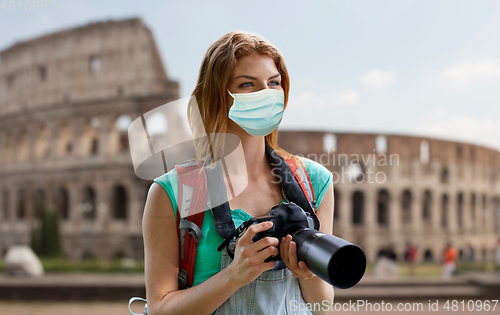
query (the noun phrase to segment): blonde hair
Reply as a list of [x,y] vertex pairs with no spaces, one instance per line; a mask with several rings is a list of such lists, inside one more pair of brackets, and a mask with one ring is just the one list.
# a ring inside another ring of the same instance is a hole
[[[229,95],[227,91],[230,78],[238,58],[255,53],[272,57],[281,76],[281,85],[285,95],[284,110],[286,110],[290,85],[288,72],[282,55],[275,47],[262,38],[254,34],[243,32],[233,31],[224,35],[211,45],[206,52],[201,65],[196,87],[193,92],[188,107],[188,117],[194,138],[197,161],[206,167],[210,167],[211,161],[216,161],[221,158],[224,151],[225,134],[227,129],[229,108]],[[284,159],[293,158],[300,164],[300,160],[295,156],[279,147],[277,140],[278,128],[264,137],[271,148]]]

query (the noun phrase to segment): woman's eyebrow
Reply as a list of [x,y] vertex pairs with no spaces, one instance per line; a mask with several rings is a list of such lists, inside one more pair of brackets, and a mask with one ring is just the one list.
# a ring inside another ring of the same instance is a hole
[[[250,76],[246,75],[242,75],[235,78],[236,79],[242,77],[248,79],[257,80],[257,78]],[[276,74],[270,77],[268,80],[275,78],[280,76],[279,72],[278,74]]]

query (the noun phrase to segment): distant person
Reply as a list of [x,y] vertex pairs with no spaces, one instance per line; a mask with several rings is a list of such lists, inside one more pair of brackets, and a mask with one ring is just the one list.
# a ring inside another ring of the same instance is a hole
[[456,260],[458,256],[458,251],[450,244],[452,243],[448,243],[444,252],[444,259],[443,274],[443,278],[446,279],[451,279],[451,278],[453,272],[456,268]]
[[416,265],[417,255],[417,249],[413,244],[409,243],[408,242],[406,254],[407,254],[407,259],[409,266],[410,272],[410,276],[414,276],[415,274]]

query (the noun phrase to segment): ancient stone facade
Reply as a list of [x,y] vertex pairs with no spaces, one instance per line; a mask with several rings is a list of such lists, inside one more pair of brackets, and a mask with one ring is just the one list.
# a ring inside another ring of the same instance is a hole
[[334,222],[334,234],[362,246],[370,261],[374,260],[382,249],[392,245],[399,259],[403,259],[407,242],[411,242],[419,248],[419,261],[440,261],[447,242],[460,249],[464,260],[482,261],[490,259],[497,240],[500,235],[500,152],[472,144],[418,137],[398,135],[288,131],[279,133],[279,144],[287,151],[307,157],[322,164],[330,170],[334,176],[335,217]]
[[135,176],[128,147],[127,127],[130,122],[149,110],[178,98],[179,84],[169,80],[151,33],[139,18],[96,23],[51,34],[16,44],[1,52],[0,79],[0,252],[4,254],[8,247],[17,244],[29,244],[31,228],[36,224],[40,204],[44,203],[59,214],[64,251],[71,260],[96,256],[108,260],[116,254],[143,259],[143,246],[141,234],[141,215],[150,181],[142,180]]
[[[107,260],[122,255],[143,260],[141,217],[151,180],[142,180],[134,173],[127,134],[127,126],[146,112],[179,98],[178,83],[171,81],[165,71],[150,30],[138,19],[96,23],[51,34],[16,44],[0,53],[0,251],[3,255],[11,245],[29,244],[32,228],[38,224],[39,205],[43,204],[59,214],[65,254],[70,260],[97,257]],[[324,165],[334,174],[335,200],[334,234],[362,246],[371,262],[380,250],[391,244],[402,259],[407,240],[419,246],[420,260],[439,261],[445,244],[451,240],[466,256],[469,244],[475,251],[474,260],[489,259],[500,230],[499,152],[477,145],[410,136],[292,131],[280,131],[279,143],[287,151],[307,157]],[[179,117],[165,117],[169,126],[174,126]]]

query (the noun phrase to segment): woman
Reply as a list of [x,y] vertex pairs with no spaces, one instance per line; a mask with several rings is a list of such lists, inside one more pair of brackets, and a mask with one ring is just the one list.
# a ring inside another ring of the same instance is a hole
[[[237,239],[234,260],[228,264],[223,263],[222,254],[216,250],[223,240],[216,232],[210,211],[206,211],[202,227],[203,237],[197,248],[193,287],[178,291],[179,249],[176,223],[177,199],[177,181],[175,169],[155,179],[148,193],[143,220],[146,285],[149,314],[211,314],[217,310],[217,314],[312,314],[303,306],[299,308],[299,303],[324,303],[333,301],[333,287],[311,272],[305,263],[297,261],[296,246],[289,235],[280,241],[270,236],[253,242],[252,237],[257,233],[268,229],[273,225],[265,222],[251,226]],[[281,184],[277,183],[265,151],[266,141],[282,158],[290,155],[277,145],[277,127],[268,125],[253,129],[244,126],[240,119],[245,117],[231,109],[237,95],[258,92],[284,96],[284,110],[287,104],[289,88],[289,76],[283,59],[277,49],[256,35],[239,32],[230,32],[219,39],[210,47],[204,57],[194,95],[207,133],[234,134],[240,138],[245,160],[232,163],[231,182],[238,183],[240,178],[247,178],[248,182],[243,192],[229,201],[231,215],[236,226],[254,216],[267,215],[272,207],[283,201]],[[308,159],[300,158],[311,178],[318,206],[316,213],[321,225],[320,232],[332,234],[333,216],[333,194],[332,175],[325,167]],[[222,151],[224,138],[219,138],[220,142],[211,143],[216,148],[211,151],[201,142],[196,143],[197,159],[204,161]],[[278,247],[287,270],[272,270],[276,263],[263,261],[268,257],[278,255]],[[262,280],[258,285],[253,287],[262,277],[284,273],[284,278],[267,282]],[[197,132],[190,121],[193,133]]]

